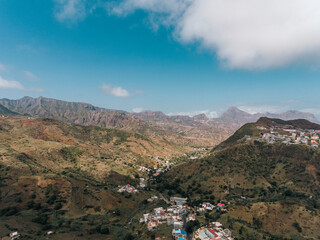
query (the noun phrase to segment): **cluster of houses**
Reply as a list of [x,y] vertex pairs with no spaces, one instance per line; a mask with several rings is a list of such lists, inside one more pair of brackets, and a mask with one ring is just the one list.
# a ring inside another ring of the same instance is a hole
[[296,129],[291,126],[277,127],[273,127],[269,128],[262,126],[257,126],[257,129],[262,131],[261,136],[261,138],[270,144],[274,143],[278,141],[284,144],[304,144],[309,145],[313,148],[318,148],[319,146],[319,140],[320,130],[306,129]]
[[[184,229],[187,222],[196,220],[196,215],[192,213],[194,209],[193,209],[185,204],[187,199],[186,198],[172,197],[170,200],[171,204],[166,210],[162,207],[155,208],[152,213],[148,213],[144,214],[140,221],[141,224],[146,224],[149,231],[157,230],[161,224],[166,224],[172,227],[172,235],[173,239],[178,240],[184,240],[188,239],[188,234]],[[209,227],[203,227],[197,230],[193,235],[193,240],[233,240],[231,233],[228,229],[224,229],[219,222],[211,223]],[[224,210],[225,204],[219,203],[215,206],[210,203],[202,203],[200,207],[196,208],[198,212],[209,211],[216,209]]]
[[153,196],[149,198],[146,200],[150,203],[151,203],[158,200],[159,199],[158,196]]
[[144,188],[146,187],[147,181],[145,178],[140,178],[139,187]]
[[[20,239],[21,236],[19,232],[15,231],[17,232],[13,232],[9,234],[10,235],[2,238],[0,237],[1,240],[15,240]],[[54,232],[52,231],[48,231],[46,235],[49,236],[54,234]]]
[[142,172],[150,172],[151,170],[152,169],[142,166],[139,167],[141,168],[137,169]]
[[152,169],[145,167],[141,166],[138,170],[142,172],[149,172],[154,171],[153,176],[156,177],[160,175],[162,173],[168,170],[169,168],[172,164],[173,163],[168,163],[170,164],[163,166],[165,167],[159,168],[158,169],[155,165],[154,169]]
[[20,239],[21,236],[19,232],[15,231],[17,232],[13,232],[8,235],[5,237],[1,238],[1,235],[0,238],[2,240],[15,240]]
[[220,212],[225,212],[227,211],[226,206],[224,203],[218,203],[216,206],[210,203],[207,202],[205,203],[200,204],[200,207],[197,208],[197,212],[200,212],[211,211],[215,209],[222,211]]
[[163,166],[169,167],[169,166],[173,164],[168,157],[163,158],[157,157],[155,157],[155,159],[157,163],[162,165]]
[[224,229],[221,223],[217,222],[211,222],[208,227],[202,227],[196,231],[194,232],[192,240],[232,240],[235,238],[233,238],[230,230],[228,229]]
[[186,239],[187,233],[183,229],[186,222],[195,220],[196,218],[194,214],[190,213],[191,208],[185,205],[187,199],[185,198],[172,197],[170,200],[171,204],[168,208],[159,207],[154,209],[152,213],[148,213],[144,214],[140,221],[141,224],[145,223],[149,231],[157,230],[161,224],[166,224],[173,227],[172,236],[176,239]]
[[134,193],[138,193],[139,191],[134,187],[129,184],[122,186],[118,186],[119,188],[118,192],[122,193],[123,192]]

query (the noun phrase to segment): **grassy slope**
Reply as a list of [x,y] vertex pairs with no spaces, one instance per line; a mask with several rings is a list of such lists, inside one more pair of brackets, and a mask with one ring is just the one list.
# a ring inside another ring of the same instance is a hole
[[[143,193],[133,196],[117,193],[117,185],[130,183],[136,185],[137,181],[128,177],[137,172],[137,168],[141,165],[154,166],[153,156],[170,156],[186,152],[190,149],[170,142],[143,136],[129,131],[66,124],[58,121],[45,119],[30,119],[14,117],[0,118],[0,228],[1,236],[15,230],[32,239],[43,239],[42,235],[49,230],[60,232],[53,238],[61,240],[61,236],[68,239],[124,239],[124,235],[135,230],[126,224],[132,217],[145,207],[141,202],[152,193]],[[110,235],[99,235],[95,229],[101,225],[107,225],[110,229]],[[117,209],[121,210],[117,214],[113,213]],[[34,201],[34,205],[30,205],[30,201]]]

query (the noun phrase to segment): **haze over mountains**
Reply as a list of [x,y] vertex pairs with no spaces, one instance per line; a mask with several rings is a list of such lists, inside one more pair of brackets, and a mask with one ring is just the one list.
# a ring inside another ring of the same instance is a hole
[[125,111],[102,108],[85,103],[63,101],[44,97],[33,98],[29,97],[25,97],[16,100],[0,99],[1,112],[5,112],[11,111],[11,114],[17,113],[34,117],[49,118],[53,118],[64,121],[84,125],[117,126],[117,122],[113,118],[122,117],[122,125],[118,127],[124,127],[125,123],[129,124],[133,121],[130,117],[130,115],[143,120],[151,122],[171,122],[182,123],[188,125],[196,125],[205,122],[216,122],[230,124],[241,124],[257,121],[260,117],[279,118],[284,120],[305,119],[314,122],[318,122],[318,119],[314,115],[310,113],[291,110],[281,113],[269,113],[271,112],[250,114],[236,107],[231,107],[228,109],[217,118],[209,118],[204,114],[199,114],[192,117],[184,115],[167,115],[160,111],[144,111],[137,113],[129,113]]

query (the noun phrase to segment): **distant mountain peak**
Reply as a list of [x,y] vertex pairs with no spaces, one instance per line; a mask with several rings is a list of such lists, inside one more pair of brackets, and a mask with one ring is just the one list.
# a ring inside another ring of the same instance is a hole
[[264,113],[259,113],[251,114],[244,111],[236,107],[232,106],[227,109],[220,117],[221,118],[217,118],[217,121],[227,123],[243,124],[257,121],[260,117],[277,118],[284,120],[306,119],[312,122],[318,123],[319,122],[317,118],[312,114],[311,113],[307,113],[295,110],[291,110],[281,113],[272,113],[268,112]]
[[206,114],[202,113],[200,114],[198,114],[192,117],[194,120],[208,120],[208,118]]

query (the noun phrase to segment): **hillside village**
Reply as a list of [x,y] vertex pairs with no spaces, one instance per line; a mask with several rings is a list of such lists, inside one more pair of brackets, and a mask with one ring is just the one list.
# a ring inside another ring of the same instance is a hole
[[[320,130],[295,128],[290,125],[286,125],[288,126],[276,126],[272,127],[260,126],[255,127],[262,132],[260,134],[260,139],[264,140],[268,143],[271,144],[276,142],[280,142],[283,144],[305,144],[310,146],[313,148],[318,148],[319,146],[319,140]],[[251,137],[250,136],[246,136],[246,138],[250,139]]]
[[215,209],[222,211],[228,211],[224,208],[226,204],[218,203],[216,207],[210,203],[203,203],[198,207],[192,208],[186,204],[187,198],[171,197],[170,200],[170,206],[165,209],[164,207],[158,207],[153,209],[153,212],[143,214],[143,216],[140,220],[140,224],[146,224],[147,229],[150,231],[155,231],[159,229],[163,225],[172,226],[172,235],[173,239],[178,240],[185,240],[189,239],[198,240],[233,240],[230,230],[223,228],[222,224],[218,222],[213,222],[196,230],[195,232],[187,234],[186,229],[186,224],[192,221],[196,221],[199,214],[208,211],[212,211]]

